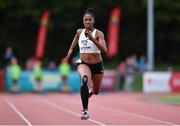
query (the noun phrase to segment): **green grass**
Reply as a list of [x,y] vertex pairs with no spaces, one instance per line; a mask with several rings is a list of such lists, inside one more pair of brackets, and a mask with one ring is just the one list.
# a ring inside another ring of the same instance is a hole
[[137,74],[135,77],[133,88],[133,91],[140,92],[142,92],[143,84],[142,80],[143,82],[142,77],[142,75],[141,74]]
[[180,105],[180,94],[176,95],[172,95],[166,96],[160,96],[156,98],[156,100],[167,103],[176,104]]

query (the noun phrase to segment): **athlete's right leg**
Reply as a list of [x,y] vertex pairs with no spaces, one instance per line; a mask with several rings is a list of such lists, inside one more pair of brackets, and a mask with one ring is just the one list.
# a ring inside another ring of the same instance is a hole
[[103,77],[103,72],[102,74],[98,74],[92,75],[93,89],[93,93],[96,95],[98,95],[101,84]]
[[80,90],[82,103],[83,107],[83,114],[81,118],[82,119],[88,119],[89,117],[87,110],[88,110],[89,93],[88,86],[91,80],[91,72],[88,66],[84,64],[81,64],[79,65],[77,70],[80,75],[81,79],[81,86]]

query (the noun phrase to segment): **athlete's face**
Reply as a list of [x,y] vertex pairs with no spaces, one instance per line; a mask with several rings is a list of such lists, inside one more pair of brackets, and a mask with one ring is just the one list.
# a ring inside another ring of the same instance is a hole
[[94,22],[95,22],[93,17],[89,14],[85,14],[83,18],[83,22],[85,29],[90,29],[91,30],[94,26]]

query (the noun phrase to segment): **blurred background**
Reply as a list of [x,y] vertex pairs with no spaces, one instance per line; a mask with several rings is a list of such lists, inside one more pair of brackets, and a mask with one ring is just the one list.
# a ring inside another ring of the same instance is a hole
[[[75,62],[78,58],[78,47],[76,47],[72,55],[69,63],[60,68],[63,63],[61,61],[66,55],[76,32],[78,28],[83,28],[82,18],[86,8],[92,7],[95,11],[95,28],[99,29],[104,32],[105,37],[110,54],[102,54],[104,61],[105,75],[102,86],[102,90],[115,91],[141,91],[146,90],[143,86],[146,82],[146,78],[148,78],[148,83],[151,83],[155,72],[155,76],[162,77],[161,75],[167,74],[164,78],[170,77],[167,81],[168,84],[174,75],[176,72],[175,79],[180,80],[178,71],[180,71],[180,38],[179,34],[180,18],[179,12],[180,10],[180,0],[154,0],[153,5],[153,15],[148,15],[148,0],[110,0],[93,0],[89,1],[79,0],[52,0],[54,1],[46,0],[0,0],[0,62],[0,79],[1,91],[19,90],[24,91],[44,90],[53,91],[79,91],[79,85],[80,81],[75,69]],[[148,54],[148,24],[149,16],[153,16],[152,34],[154,35],[151,42],[153,45],[151,54]],[[62,75],[68,77],[67,80],[62,79]],[[14,85],[18,85],[18,89],[12,89]],[[152,68],[147,67],[153,61]],[[171,89],[166,89],[165,92],[170,92]],[[163,77],[158,80],[163,80],[163,84],[165,83]],[[180,85],[180,81],[174,85]],[[151,73],[146,74],[144,73],[151,71]],[[114,42],[114,46],[110,45]],[[41,85],[38,89],[37,85]],[[152,77],[150,81],[149,76]],[[38,66],[36,70],[35,66]]]

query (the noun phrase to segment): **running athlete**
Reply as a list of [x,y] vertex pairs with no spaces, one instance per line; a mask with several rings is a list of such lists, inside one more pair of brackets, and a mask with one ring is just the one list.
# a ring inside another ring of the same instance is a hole
[[92,8],[87,8],[83,16],[83,19],[84,29],[78,29],[76,34],[73,40],[67,55],[64,60],[68,61],[72,52],[74,48],[77,44],[78,42],[80,54],[80,61],[79,59],[77,70],[81,78],[81,86],[80,91],[83,108],[83,112],[81,118],[83,120],[89,119],[88,106],[89,97],[94,94],[97,95],[99,92],[100,87],[103,77],[104,70],[103,69],[103,63],[101,55],[101,52],[106,53],[107,51],[106,43],[105,41],[103,32],[95,28],[94,27],[95,20],[94,9]]

